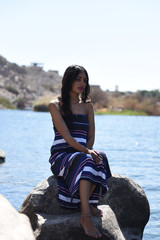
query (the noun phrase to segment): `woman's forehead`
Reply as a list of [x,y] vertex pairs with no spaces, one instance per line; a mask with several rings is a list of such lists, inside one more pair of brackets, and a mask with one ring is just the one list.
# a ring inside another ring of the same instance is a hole
[[86,73],[83,71],[81,71],[78,75],[78,77],[87,78]]

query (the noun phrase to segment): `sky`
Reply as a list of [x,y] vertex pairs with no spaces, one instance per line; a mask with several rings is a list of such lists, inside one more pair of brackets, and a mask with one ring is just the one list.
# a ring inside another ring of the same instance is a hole
[[126,91],[149,90],[160,89],[160,0],[62,0],[0,0],[0,54],[9,61],[21,65],[25,65],[29,66],[32,62],[43,63],[45,70],[58,70],[61,76],[67,67],[73,64],[77,64],[85,67],[89,75],[90,84],[100,85],[103,90],[115,91],[115,86],[118,86],[119,91]]

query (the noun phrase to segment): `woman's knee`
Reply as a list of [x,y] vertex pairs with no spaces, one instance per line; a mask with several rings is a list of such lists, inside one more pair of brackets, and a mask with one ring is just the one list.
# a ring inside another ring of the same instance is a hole
[[104,158],[107,158],[106,154],[102,151],[98,151],[100,155]]

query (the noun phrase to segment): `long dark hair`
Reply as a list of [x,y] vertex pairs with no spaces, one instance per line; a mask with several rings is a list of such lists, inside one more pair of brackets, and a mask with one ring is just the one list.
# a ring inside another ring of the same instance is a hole
[[84,67],[77,65],[70,65],[66,70],[62,79],[62,82],[61,95],[60,99],[62,103],[61,109],[64,116],[71,120],[72,118],[72,112],[70,102],[70,90],[71,92],[73,82],[75,81],[78,75],[82,72],[84,72],[86,76],[86,86],[83,92],[80,97],[82,102],[86,102],[89,101],[89,95],[90,91],[89,80],[88,74]]

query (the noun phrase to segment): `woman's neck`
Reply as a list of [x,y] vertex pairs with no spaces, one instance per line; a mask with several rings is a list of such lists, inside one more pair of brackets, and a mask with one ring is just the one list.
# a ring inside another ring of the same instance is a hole
[[70,104],[76,104],[80,102],[79,95],[77,94],[70,94],[71,98],[70,99]]

